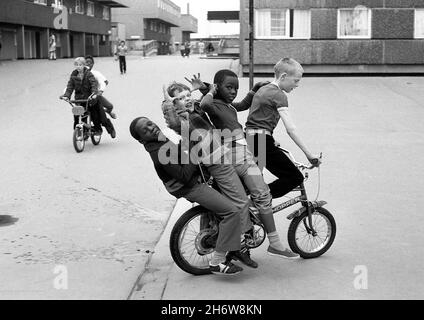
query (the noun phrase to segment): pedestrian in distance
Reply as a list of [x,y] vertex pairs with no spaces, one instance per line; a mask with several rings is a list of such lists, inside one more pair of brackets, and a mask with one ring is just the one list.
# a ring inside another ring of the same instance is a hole
[[185,45],[185,55],[188,59],[189,58],[191,51],[191,46],[189,42],[186,42]]
[[184,43],[181,43],[180,48],[180,53],[183,58],[184,58],[185,54],[186,54],[186,50],[185,45]]
[[117,58],[119,61],[119,66],[121,75],[124,74],[126,74],[127,67],[126,60],[126,56],[128,51],[128,47],[126,46],[125,41],[122,40],[118,46],[116,51],[115,54]]
[[56,39],[54,34],[51,34],[49,38],[49,55],[48,59],[51,60],[56,60]]

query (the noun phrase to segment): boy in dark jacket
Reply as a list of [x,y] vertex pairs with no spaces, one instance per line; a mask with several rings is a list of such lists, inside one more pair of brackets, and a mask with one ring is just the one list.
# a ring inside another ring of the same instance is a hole
[[[221,216],[223,219],[219,224],[219,232],[214,253],[210,262],[210,269],[212,273],[228,275],[236,274],[244,270],[225,258],[227,251],[239,251],[241,246],[240,241],[241,232],[240,223],[240,216],[237,208],[233,205],[231,201],[217,191],[202,182],[198,170],[198,165],[193,163],[181,164],[179,147],[164,137],[158,126],[147,118],[140,117],[133,120],[130,126],[130,133],[136,140],[143,144],[146,150],[150,155],[154,164],[155,169],[159,177],[163,182],[168,192],[178,198],[183,197],[192,202],[198,203],[202,206]],[[170,151],[169,153],[162,151]]]
[[[86,67],[86,63],[84,57],[77,57],[74,62],[75,70],[71,74],[65,93],[61,97],[69,100],[71,97],[73,92],[75,91],[75,100],[86,100],[93,94],[91,103],[89,103],[88,111],[90,112],[94,130],[98,134],[102,134],[101,124],[107,126],[107,119],[104,111],[96,101],[98,90],[98,83],[93,75]],[[78,116],[74,116],[74,130],[78,122]]]

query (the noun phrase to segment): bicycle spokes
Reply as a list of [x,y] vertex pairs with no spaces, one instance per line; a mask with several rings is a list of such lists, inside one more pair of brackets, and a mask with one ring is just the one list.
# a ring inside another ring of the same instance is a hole
[[301,223],[298,227],[296,231],[296,241],[299,247],[303,250],[309,252],[315,252],[320,250],[326,245],[329,240],[332,233],[332,229],[331,224],[328,218],[316,211],[314,211],[311,216],[312,217],[305,216]]

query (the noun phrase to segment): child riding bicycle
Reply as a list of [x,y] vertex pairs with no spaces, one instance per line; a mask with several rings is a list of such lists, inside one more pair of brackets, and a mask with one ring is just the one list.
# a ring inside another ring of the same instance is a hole
[[[275,78],[273,82],[260,88],[255,95],[252,102],[246,124],[246,128],[247,140],[250,148],[256,157],[259,157],[259,164],[266,167],[278,179],[269,184],[269,187],[273,198],[278,198],[283,196],[301,184],[304,178],[302,174],[293,163],[283,150],[277,147],[273,135],[274,130],[281,118],[287,133],[290,137],[303,152],[309,161],[316,166],[320,165],[321,161],[319,156],[311,153],[302,140],[290,115],[288,105],[288,100],[286,94],[291,92],[298,87],[303,75],[303,68],[297,61],[291,58],[283,58],[274,66]],[[266,152],[265,157],[259,153],[259,141],[266,141]]]

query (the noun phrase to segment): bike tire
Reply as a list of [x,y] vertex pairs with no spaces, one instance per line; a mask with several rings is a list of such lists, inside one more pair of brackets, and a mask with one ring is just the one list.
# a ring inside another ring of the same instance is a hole
[[[184,258],[184,254],[181,250],[181,245],[180,240],[182,235],[185,231],[188,224],[199,216],[199,218],[203,215],[210,214],[210,211],[200,206],[197,206],[192,208],[187,211],[178,219],[173,228],[170,235],[170,240],[169,244],[171,255],[175,263],[184,271],[191,274],[196,275],[203,275],[210,274],[209,264],[205,262],[205,265],[202,267],[196,266],[192,264]],[[198,256],[196,258],[204,259],[204,256],[200,255],[197,252],[193,254]],[[192,257],[193,253],[189,256]]]
[[75,128],[73,134],[73,144],[74,148],[77,153],[81,153],[84,149],[85,147],[85,143],[83,131],[81,128]]
[[[308,211],[303,212],[300,216],[294,218],[290,224],[288,231],[288,242],[290,247],[292,251],[298,253],[302,258],[307,259],[315,258],[320,256],[326,252],[332,245],[334,241],[336,234],[336,223],[334,218],[332,214],[327,210],[321,207],[317,207],[319,208],[314,208],[313,217],[318,216],[323,217],[329,229],[326,236],[325,241],[323,245],[318,247],[320,249],[310,250],[306,250],[300,246],[300,239],[296,236],[296,232],[304,223],[304,218],[308,223]],[[312,235],[304,235],[307,236],[311,239]]]
[[100,144],[101,140],[101,135],[95,135],[91,134],[90,139],[91,137],[92,144],[96,146]]

